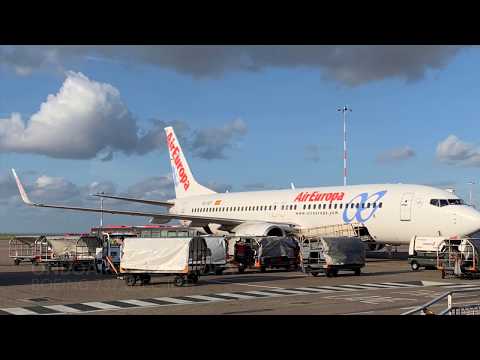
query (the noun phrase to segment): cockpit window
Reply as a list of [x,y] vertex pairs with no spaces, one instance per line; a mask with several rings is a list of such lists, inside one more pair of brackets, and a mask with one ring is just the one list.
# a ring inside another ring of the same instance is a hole
[[440,199],[440,207],[447,206],[448,206],[448,201],[445,199]]
[[430,204],[434,206],[441,207],[451,205],[465,205],[464,201],[461,199],[431,199],[430,202]]
[[449,206],[450,205],[463,205],[465,204],[463,200],[461,199],[448,199]]

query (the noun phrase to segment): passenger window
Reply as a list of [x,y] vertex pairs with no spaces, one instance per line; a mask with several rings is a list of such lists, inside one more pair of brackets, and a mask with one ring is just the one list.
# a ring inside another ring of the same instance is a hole
[[323,204],[323,208],[325,211],[326,207],[326,204]]
[[334,209],[337,209],[337,204],[334,204]]
[[372,206],[374,208],[376,208],[376,203],[373,203]]
[[297,208],[297,205],[294,205],[294,210],[298,209]]
[[361,203],[362,208],[365,208],[365,203]]
[[272,206],[269,206],[269,210],[272,210]]
[[313,207],[314,211],[316,208],[316,204],[314,204]]
[[431,199],[430,202],[431,205],[436,206],[438,207],[439,205],[439,200],[437,199]]
[[359,207],[359,203],[356,203],[355,206],[358,210]]
[[378,206],[380,208],[382,208],[382,202],[380,202]]
[[290,205],[290,210],[293,210],[293,205]]
[[309,203],[308,208],[309,211],[311,209],[311,205]]
[[332,204],[330,202],[329,207],[330,210],[332,208]]
[[276,210],[276,205],[274,205],[274,210]]
[[448,206],[448,201],[445,199],[441,199],[440,202],[440,207],[447,206]]
[[343,208],[343,204],[341,203],[339,206],[340,210],[341,209]]

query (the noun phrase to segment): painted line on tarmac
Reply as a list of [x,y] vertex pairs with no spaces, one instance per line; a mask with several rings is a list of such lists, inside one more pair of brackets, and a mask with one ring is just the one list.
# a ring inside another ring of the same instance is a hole
[[[162,306],[189,305],[208,303],[212,303],[220,301],[232,301],[261,299],[277,297],[324,294],[327,293],[332,294],[351,293],[360,292],[366,290],[376,290],[388,288],[405,289],[416,288],[428,285],[421,282],[390,282],[392,283],[369,284],[349,284],[333,286],[313,286],[293,288],[267,287],[268,289],[257,290],[253,291],[240,291],[217,293],[213,293],[198,295],[187,295],[172,297],[99,301],[57,305],[38,305],[26,307],[20,307],[0,309],[0,314],[21,315],[43,315],[78,314],[91,312],[110,311],[129,309],[148,308]],[[250,286],[256,286],[266,288],[266,286],[262,286],[247,284]],[[473,287],[473,285],[459,285],[464,287],[467,286]]]

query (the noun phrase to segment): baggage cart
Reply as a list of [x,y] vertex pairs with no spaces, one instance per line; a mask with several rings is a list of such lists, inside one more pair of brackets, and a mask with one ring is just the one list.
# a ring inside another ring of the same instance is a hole
[[56,267],[64,268],[66,270],[95,270],[96,252],[97,248],[101,245],[101,240],[98,236],[90,235],[86,235],[74,236],[68,235],[66,236],[42,236],[35,244],[35,262],[44,266],[45,270],[49,271]]
[[205,273],[214,273],[217,275],[222,275],[227,266],[227,242],[224,237],[212,236],[204,236],[208,249],[207,263]]
[[32,264],[36,264],[35,255],[35,244],[39,237],[40,236],[14,236],[9,241],[9,258],[13,259],[15,265],[19,265],[23,262],[31,262]]
[[451,239],[445,240],[445,246],[444,251],[437,253],[437,268],[441,270],[442,278],[450,276],[461,278],[476,278],[480,276],[479,256],[480,250],[480,239],[474,238],[466,238],[462,239]]
[[361,275],[361,268],[365,266],[365,247],[362,241],[357,237],[314,237],[303,239],[300,244],[302,272],[309,273],[317,277],[319,273],[323,272],[327,277],[336,276],[340,270],[347,270],[352,271],[357,275]]
[[208,248],[204,237],[196,237],[176,238],[128,238],[124,240],[123,251],[120,264],[120,273],[128,286],[134,286],[137,282],[143,285],[149,284],[151,280],[151,275],[162,275],[169,276],[174,275],[174,286],[183,286],[186,282],[197,283],[201,274],[204,273],[207,261]]
[[260,240],[258,252],[258,260],[261,272],[265,272],[267,268],[273,268],[275,269],[284,268],[288,271],[297,269],[300,264],[300,260],[299,256],[300,248],[298,241],[291,237],[267,237]]

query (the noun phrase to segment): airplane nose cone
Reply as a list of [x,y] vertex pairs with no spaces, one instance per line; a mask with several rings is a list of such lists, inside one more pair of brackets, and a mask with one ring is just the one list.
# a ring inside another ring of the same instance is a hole
[[467,235],[473,237],[480,237],[480,212],[473,208],[465,208],[457,214],[458,221],[458,225],[460,225],[461,235]]

